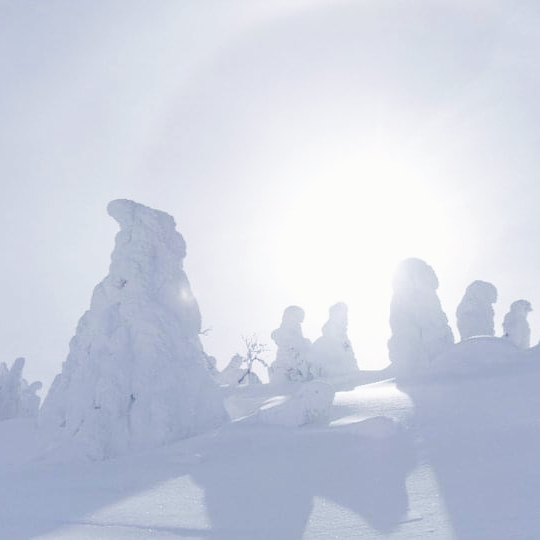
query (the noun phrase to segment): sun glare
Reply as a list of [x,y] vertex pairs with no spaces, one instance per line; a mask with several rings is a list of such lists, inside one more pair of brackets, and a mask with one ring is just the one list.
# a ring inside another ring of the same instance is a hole
[[290,189],[288,202],[280,219],[280,228],[273,237],[285,263],[281,268],[280,282],[303,302],[307,313],[311,303],[314,310],[322,304],[328,306],[337,301],[346,301],[350,307],[350,329],[372,327],[368,334],[379,343],[375,348],[385,347],[387,337],[391,279],[396,266],[403,259],[412,256],[430,258],[435,257],[452,239],[452,228],[443,201],[439,199],[419,161],[404,157],[388,148],[350,156],[298,164],[290,173],[294,189]]

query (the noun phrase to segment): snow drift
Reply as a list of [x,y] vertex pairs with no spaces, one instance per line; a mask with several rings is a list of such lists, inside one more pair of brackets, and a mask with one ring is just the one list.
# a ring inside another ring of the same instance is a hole
[[132,449],[154,446],[190,436],[221,424],[228,419],[216,384],[205,366],[206,360],[199,338],[201,319],[199,309],[181,264],[187,252],[184,239],[176,230],[174,220],[170,215],[127,200],[114,200],[108,206],[108,212],[120,225],[111,259],[109,275],[94,289],[90,308],[80,320],[61,374],[56,377],[40,411],[39,424],[43,432],[60,440],[73,453],[99,459],[123,453]]
[[269,424],[282,425],[288,427],[298,427],[308,424],[326,420],[329,416],[331,407],[335,396],[335,392],[331,385],[322,381],[310,381],[305,383],[291,396],[282,396],[267,401],[259,410],[256,419],[263,424]]

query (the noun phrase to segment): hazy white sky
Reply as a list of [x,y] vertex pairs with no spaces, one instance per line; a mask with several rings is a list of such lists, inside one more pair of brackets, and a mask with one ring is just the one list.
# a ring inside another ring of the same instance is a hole
[[[340,2],[334,0],[226,1],[0,0],[0,107],[1,249],[0,360],[11,364],[16,355],[27,357],[26,378],[49,382],[60,369],[79,318],[88,307],[93,288],[106,274],[117,228],[104,209],[113,198],[129,198],[173,214],[189,248],[185,268],[202,311],[204,326],[214,328],[202,342],[222,367],[241,346],[241,336],[255,332],[268,345],[285,307],[295,303],[306,310],[305,335],[316,340],[330,305],[340,300],[349,304],[349,334],[362,368],[386,365],[391,274],[400,260],[411,255],[425,259],[439,275],[441,301],[454,329],[456,308],[468,284],[475,279],[490,281],[498,287],[497,332],[511,301],[524,297],[540,311],[540,259],[537,248],[540,153],[540,5],[534,1],[389,0]],[[540,338],[540,315],[530,314],[533,344]]]

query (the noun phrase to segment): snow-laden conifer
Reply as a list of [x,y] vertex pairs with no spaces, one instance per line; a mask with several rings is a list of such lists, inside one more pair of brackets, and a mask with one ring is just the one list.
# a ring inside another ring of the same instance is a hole
[[176,231],[174,219],[170,215],[127,200],[115,200],[108,205],[108,212],[120,225],[111,259],[109,274],[94,290],[89,310],[80,319],[75,336],[70,343],[70,351],[44,402],[40,416],[40,427],[60,440],[76,453],[101,458],[123,453],[133,448],[150,447],[190,436],[221,424],[228,418],[217,385],[206,368],[206,360],[200,340],[201,316],[182,265],[186,252],[185,239]]
[[359,370],[352,346],[347,334],[348,324],[348,307],[344,302],[339,302],[329,308],[329,318],[322,328],[322,335],[313,344],[308,355],[308,360],[311,374],[313,378],[327,378],[337,376],[358,374]]
[[467,287],[465,294],[456,311],[457,326],[462,340],[476,336],[495,336],[494,323],[494,311],[492,306],[497,300],[497,290],[493,284],[480,280],[476,280]]
[[311,344],[310,340],[303,337],[301,325],[304,319],[304,310],[297,306],[289,306],[284,311],[280,327],[272,332],[271,337],[277,346],[276,358],[268,369],[269,379],[271,383],[293,382],[309,380],[310,376],[307,360],[307,354]]
[[530,345],[530,327],[527,318],[528,313],[532,311],[531,303],[526,300],[521,299],[514,302],[510,305],[510,310],[505,316],[503,322],[503,337],[507,338],[518,347],[522,349],[527,349]]
[[426,367],[430,365],[433,359],[454,343],[454,338],[436,291],[439,285],[438,279],[432,267],[420,259],[412,258],[404,260],[399,266],[393,280],[393,295],[390,308],[390,324],[392,335],[388,343],[389,353],[389,359],[400,374],[421,373]]

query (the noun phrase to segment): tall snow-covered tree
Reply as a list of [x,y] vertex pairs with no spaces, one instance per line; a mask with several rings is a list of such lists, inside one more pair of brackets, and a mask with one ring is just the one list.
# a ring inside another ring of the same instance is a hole
[[526,300],[521,299],[514,302],[510,305],[510,310],[505,316],[503,322],[503,337],[508,339],[518,347],[522,349],[527,349],[530,345],[530,327],[527,318],[528,313],[532,311],[531,303]]
[[475,336],[495,336],[494,321],[494,311],[492,306],[497,300],[497,290],[493,284],[480,280],[476,280],[467,287],[465,294],[456,311],[457,326],[462,340]]
[[352,346],[347,334],[348,322],[348,308],[346,304],[342,302],[341,301],[329,308],[329,318],[322,328],[322,336],[317,339],[313,344],[309,352],[308,357],[309,366],[311,375],[315,378],[326,378],[330,377],[357,374],[359,370]]
[[289,306],[284,311],[280,327],[272,332],[271,337],[277,346],[276,358],[268,369],[270,383],[292,382],[309,380],[310,376],[307,360],[307,354],[311,344],[310,340],[303,337],[301,325],[304,319],[304,310],[297,306]]
[[431,363],[434,358],[454,343],[454,338],[436,291],[439,285],[438,279],[432,267],[420,259],[412,258],[403,261],[398,267],[393,280],[393,295],[390,308],[390,324],[392,335],[388,343],[390,360],[400,374],[420,373]]
[[127,200],[114,200],[108,206],[108,212],[120,225],[111,259],[109,274],[94,290],[89,310],[80,319],[75,335],[70,343],[70,351],[44,402],[39,419],[41,428],[57,438],[77,455],[83,454],[98,459],[126,452],[131,449],[154,446],[190,436],[221,424],[228,419],[218,387],[205,366],[206,359],[199,337],[202,322],[199,309],[182,266],[186,251],[184,239],[176,230],[174,220],[170,215]]

